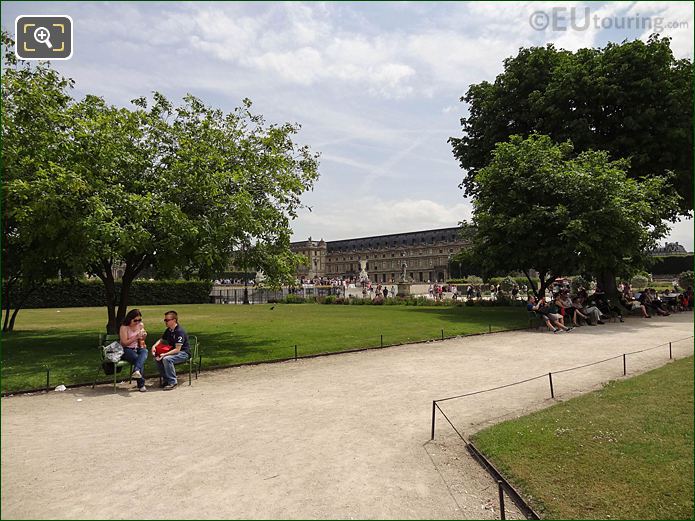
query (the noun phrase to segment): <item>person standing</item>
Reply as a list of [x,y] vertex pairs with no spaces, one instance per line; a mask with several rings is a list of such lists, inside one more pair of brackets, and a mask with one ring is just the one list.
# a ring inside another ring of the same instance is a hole
[[[188,361],[191,355],[189,342],[187,333],[178,322],[178,316],[177,312],[172,310],[165,313],[164,317],[164,321],[166,328],[162,336],[152,347],[152,354],[156,361],[164,390],[172,390],[177,387],[177,379],[175,365]],[[171,346],[171,350],[159,355],[156,354],[156,349],[162,341]]]
[[131,376],[136,379],[137,387],[140,392],[146,392],[144,373],[144,366],[147,356],[147,348],[145,344],[145,338],[147,335],[142,322],[142,315],[139,309],[133,309],[127,313],[119,330],[119,342],[123,348],[123,359],[133,364],[134,370]]

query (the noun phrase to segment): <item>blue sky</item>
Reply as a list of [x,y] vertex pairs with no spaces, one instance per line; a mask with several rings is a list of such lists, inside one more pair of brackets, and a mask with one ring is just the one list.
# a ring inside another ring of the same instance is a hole
[[[327,240],[454,226],[471,215],[471,206],[457,187],[462,175],[446,138],[460,135],[459,120],[468,110],[459,100],[470,84],[492,79],[501,72],[504,58],[517,54],[519,47],[549,43],[570,50],[647,37],[652,30],[634,27],[644,19],[665,25],[661,34],[673,37],[672,47],[678,57],[693,58],[693,2],[477,2],[473,3],[345,2],[312,3],[238,2],[2,2],[2,27],[12,33],[17,14],[69,14],[74,21],[74,54],[71,60],[53,63],[58,70],[76,80],[76,95],[97,94],[117,105],[128,105],[130,100],[157,90],[176,100],[189,92],[229,112],[246,96],[269,122],[295,121],[303,126],[298,141],[321,153],[320,179],[303,200],[313,211],[304,210],[293,224],[294,240],[323,238]],[[670,238],[693,250],[692,220],[675,225]],[[540,10],[564,30],[534,30],[529,19]],[[581,28],[587,8],[592,19],[586,30],[574,30],[568,21],[573,12]]]

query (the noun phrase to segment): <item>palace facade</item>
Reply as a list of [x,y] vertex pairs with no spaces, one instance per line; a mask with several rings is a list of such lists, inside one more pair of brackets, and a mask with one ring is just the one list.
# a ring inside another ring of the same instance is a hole
[[408,282],[442,282],[451,277],[451,258],[468,245],[459,235],[460,227],[439,229],[358,238],[334,241],[312,240],[291,243],[291,251],[304,255],[308,260],[308,264],[301,266],[297,272],[298,278],[359,278],[361,260],[363,264],[371,282],[388,283],[398,282],[404,270]]

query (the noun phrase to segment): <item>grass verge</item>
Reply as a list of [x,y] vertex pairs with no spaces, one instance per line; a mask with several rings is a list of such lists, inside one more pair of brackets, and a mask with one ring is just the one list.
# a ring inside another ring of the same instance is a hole
[[689,357],[628,380],[610,382],[601,390],[568,401],[519,419],[503,423],[481,431],[472,438],[476,445],[530,501],[532,507],[545,518],[560,519],[693,519],[693,358]]
[[[205,367],[288,358],[294,356],[294,345],[298,345],[298,355],[303,355],[379,346],[382,334],[385,345],[441,338],[441,330],[447,336],[452,336],[524,327],[528,324],[527,314],[522,308],[490,307],[341,306],[337,305],[299,304],[254,305],[250,306],[208,304],[173,306],[179,314],[181,324],[189,334],[198,336]],[[96,349],[98,333],[104,330],[106,321],[106,308],[23,309],[18,316],[15,331],[2,337],[2,392],[41,387],[46,385],[46,367],[50,368],[50,385],[92,382],[99,363],[99,355]],[[146,343],[151,346],[164,329],[163,315],[171,306],[142,306],[145,326],[150,334]],[[145,368],[147,376],[157,375],[154,362],[149,357]]]

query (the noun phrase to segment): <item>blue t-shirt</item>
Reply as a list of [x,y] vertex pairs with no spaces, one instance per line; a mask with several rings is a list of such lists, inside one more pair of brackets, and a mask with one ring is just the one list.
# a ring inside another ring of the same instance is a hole
[[173,348],[175,348],[177,344],[182,344],[181,350],[186,353],[190,356],[190,347],[187,333],[185,331],[178,323],[173,331],[168,328],[163,333],[161,338],[169,345]]

